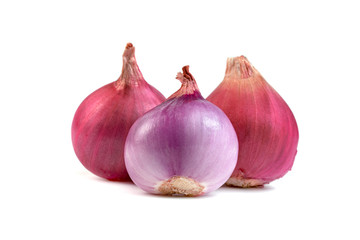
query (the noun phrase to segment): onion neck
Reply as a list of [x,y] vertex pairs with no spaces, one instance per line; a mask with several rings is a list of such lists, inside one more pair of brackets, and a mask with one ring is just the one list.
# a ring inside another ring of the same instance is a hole
[[128,43],[123,54],[123,62],[122,71],[120,76],[116,82],[116,86],[118,87],[122,87],[134,85],[138,85],[142,82],[145,81],[141,72],[137,64],[135,56],[135,48],[132,43]]
[[246,79],[252,77],[255,73],[256,70],[254,68],[244,55],[239,57],[227,58],[227,63],[225,75],[225,79]]
[[179,97],[185,95],[191,95],[198,94],[201,96],[200,92],[194,77],[192,75],[189,71],[189,66],[187,65],[182,68],[183,73],[179,72],[176,77],[182,84],[181,88],[176,92],[169,97],[168,99]]

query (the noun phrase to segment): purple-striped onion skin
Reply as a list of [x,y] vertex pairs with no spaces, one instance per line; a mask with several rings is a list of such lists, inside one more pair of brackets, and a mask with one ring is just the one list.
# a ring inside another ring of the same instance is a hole
[[75,114],[72,125],[72,141],[75,152],[81,163],[91,172],[100,177],[112,180],[123,181],[130,180],[124,161],[124,148],[126,137],[131,126],[135,121],[146,112],[163,102],[165,98],[161,93],[145,81],[137,65],[134,53],[136,49],[129,43],[126,47],[123,57],[123,68],[120,78],[115,82],[105,85],[88,96],[81,104],[78,108]]
[[209,96],[207,100],[215,104],[225,112],[231,121],[236,131],[239,142],[239,150],[238,161],[234,171],[231,177],[226,184],[241,187],[250,187],[261,186],[283,176],[292,168],[297,150],[299,135],[296,121],[292,112],[286,103],[282,98],[265,80],[243,55],[242,57],[228,58],[226,71],[224,80]]
[[182,87],[164,102],[139,118],[130,129],[125,146],[125,161],[128,172],[134,183],[145,191],[156,194],[196,196],[213,191],[223,185],[230,176],[236,164],[238,152],[238,143],[235,131],[227,116],[217,107],[203,98],[200,93],[194,79],[188,70],[186,65],[183,69],[183,74],[179,73],[177,77],[182,83]]

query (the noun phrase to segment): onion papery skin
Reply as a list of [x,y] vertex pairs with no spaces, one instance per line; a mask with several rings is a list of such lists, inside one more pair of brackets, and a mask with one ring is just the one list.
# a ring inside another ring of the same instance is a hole
[[149,193],[156,194],[196,196],[213,191],[223,185],[230,176],[236,164],[238,152],[238,143],[235,131],[229,119],[220,109],[202,97],[192,76],[188,71],[188,66],[184,66],[184,74],[179,73],[177,78],[182,81],[182,87],[166,101],[145,114],[136,121],[129,131],[125,147],[125,163],[130,176],[135,184]]
[[238,161],[234,171],[231,177],[225,184],[240,187],[254,187],[261,186],[283,176],[292,168],[297,150],[299,136],[297,124],[294,115],[286,103],[282,98],[265,80],[261,75],[250,63],[244,56],[239,57],[228,58],[226,71],[224,79],[218,87],[208,96],[207,100],[213,103],[223,110],[229,118],[235,128],[239,142],[239,150]]
[[102,87],[89,95],[79,106],[75,114],[72,125],[72,141],[75,152],[79,160],[89,171],[98,176],[109,180],[120,181],[129,181],[130,179],[125,167],[124,158],[124,148],[126,137],[130,128],[135,121],[146,112],[165,101],[165,97],[158,91],[144,80],[136,62],[135,55],[135,48],[129,43],[126,47],[123,56],[123,67],[121,75],[118,80]]

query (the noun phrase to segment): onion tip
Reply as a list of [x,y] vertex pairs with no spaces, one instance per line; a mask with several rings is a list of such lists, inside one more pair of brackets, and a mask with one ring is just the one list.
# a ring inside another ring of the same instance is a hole
[[133,44],[131,43],[127,43],[123,55],[123,64],[121,74],[118,80],[116,81],[115,86],[119,89],[130,86],[138,86],[142,81],[143,83],[144,79],[140,70],[137,64],[135,56],[135,48]]
[[133,44],[129,42],[128,44],[127,42],[126,49],[128,49],[133,47]]
[[229,77],[235,75],[241,79],[244,79],[252,77],[254,74],[255,70],[251,64],[248,60],[244,55],[239,56],[241,57],[236,57],[228,58],[227,61],[226,71],[225,75]]
[[127,44],[124,51],[123,56],[123,57],[126,61],[130,61],[131,58],[135,58],[135,48],[133,44],[131,43],[127,43]]
[[180,81],[182,84],[181,88],[176,92],[167,99],[169,99],[177,97],[184,95],[190,95],[195,93],[199,93],[201,95],[198,87],[194,77],[193,76],[189,71],[189,65],[187,65],[182,68],[182,74],[181,72],[177,73],[176,79]]

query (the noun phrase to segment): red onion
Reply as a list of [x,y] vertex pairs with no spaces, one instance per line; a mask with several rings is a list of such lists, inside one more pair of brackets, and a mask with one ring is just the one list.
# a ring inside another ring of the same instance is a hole
[[292,167],[296,153],[299,135],[296,121],[290,109],[286,103],[281,97],[264,79],[260,74],[249,62],[243,55],[242,57],[228,58],[225,77],[221,84],[213,91],[207,99],[223,110],[227,115],[231,121],[236,131],[239,142],[239,152],[237,165],[231,177],[226,184],[234,186],[245,187],[252,187],[262,185],[268,183],[285,175]]
[[184,66],[183,74],[178,73],[177,77],[182,83],[181,88],[164,102],[139,118],[130,129],[125,146],[125,161],[127,169],[131,178],[137,186],[150,193],[157,194],[197,196],[215,190],[224,184],[233,171],[236,164],[238,151],[238,143],[235,131],[231,123],[224,113],[217,107],[203,98],[200,93],[194,78],[189,72],[189,66]]
[[165,100],[163,95],[145,81],[140,71],[135,58],[135,49],[131,43],[128,43],[123,55],[123,65],[122,72],[118,80],[102,87],[91,94],[84,100],[78,108],[75,114],[72,125],[72,141],[75,152],[81,163],[90,171],[96,175],[111,180],[130,180],[125,167],[124,158],[124,146],[127,134],[132,124],[147,111],[158,105]]

